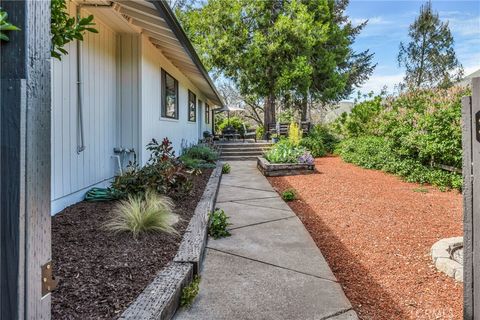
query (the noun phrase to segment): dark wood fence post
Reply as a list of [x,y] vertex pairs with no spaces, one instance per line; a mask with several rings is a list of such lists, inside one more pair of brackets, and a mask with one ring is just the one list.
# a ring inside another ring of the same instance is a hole
[[0,140],[0,204],[1,208],[0,231],[0,319],[50,319],[50,295],[42,296],[42,285],[41,266],[51,260],[50,200],[50,156],[51,152],[50,127],[51,92],[50,75],[50,0],[1,0],[0,5],[8,13],[10,22],[19,27],[22,31],[8,32],[9,42],[1,42],[0,53],[1,81]]
[[472,81],[472,97],[463,97],[462,101],[463,167],[463,175],[464,183],[463,188],[464,210],[464,319],[480,319],[480,78],[474,78]]

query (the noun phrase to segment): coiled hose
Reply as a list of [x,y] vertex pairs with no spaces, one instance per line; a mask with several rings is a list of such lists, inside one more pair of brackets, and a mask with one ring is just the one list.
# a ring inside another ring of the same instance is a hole
[[107,201],[116,200],[122,197],[122,192],[113,188],[101,188],[95,187],[91,189],[85,194],[85,200],[88,201],[94,202],[103,201]]

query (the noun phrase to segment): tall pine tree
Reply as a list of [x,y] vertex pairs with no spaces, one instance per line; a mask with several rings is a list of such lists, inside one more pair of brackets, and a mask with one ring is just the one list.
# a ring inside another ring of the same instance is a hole
[[421,6],[419,15],[410,26],[409,31],[410,42],[407,44],[401,43],[398,58],[399,66],[406,68],[405,82],[408,87],[413,88],[447,87],[451,86],[453,82],[457,81],[463,76],[463,69],[457,58],[453,47],[454,41],[447,22],[442,22],[439,17],[438,13],[433,11],[431,2],[430,1]]

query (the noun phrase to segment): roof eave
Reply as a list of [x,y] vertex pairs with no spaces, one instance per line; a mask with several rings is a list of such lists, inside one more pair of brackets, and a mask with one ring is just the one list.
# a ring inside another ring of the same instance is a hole
[[193,46],[184,31],[175,15],[167,3],[161,0],[150,0],[154,5],[161,16],[166,22],[172,30],[177,37],[180,42],[205,79],[216,96],[220,106],[224,108],[224,104],[213,82],[200,59],[197,54]]

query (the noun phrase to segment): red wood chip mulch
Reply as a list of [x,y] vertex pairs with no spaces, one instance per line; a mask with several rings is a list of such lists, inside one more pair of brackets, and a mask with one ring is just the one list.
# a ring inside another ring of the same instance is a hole
[[303,222],[323,254],[352,304],[361,319],[462,319],[463,285],[436,270],[431,262],[430,248],[439,239],[463,235],[462,224],[462,197],[458,191],[442,192],[432,188],[402,181],[397,177],[378,171],[364,169],[344,162],[335,156],[316,159],[316,167],[319,173],[310,175],[268,178],[270,182],[279,192],[291,187],[298,191],[299,200],[288,203]]

